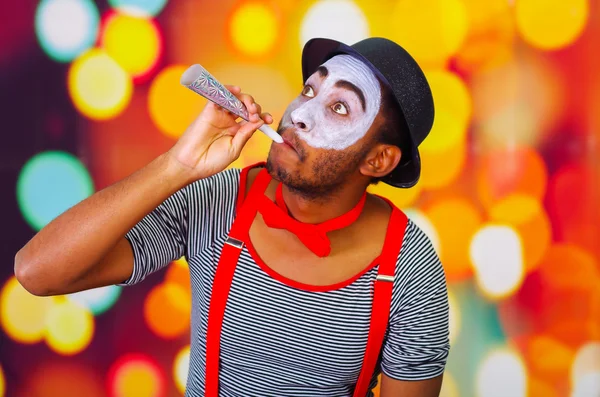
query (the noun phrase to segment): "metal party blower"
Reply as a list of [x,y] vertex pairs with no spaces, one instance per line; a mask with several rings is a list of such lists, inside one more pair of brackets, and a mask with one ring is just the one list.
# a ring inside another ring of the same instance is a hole
[[[243,103],[219,82],[205,69],[200,64],[196,64],[189,67],[183,74],[180,80],[181,84],[200,95],[247,121],[249,121],[249,115],[247,109]],[[283,143],[282,137],[268,125],[264,124],[258,129],[277,143]]]

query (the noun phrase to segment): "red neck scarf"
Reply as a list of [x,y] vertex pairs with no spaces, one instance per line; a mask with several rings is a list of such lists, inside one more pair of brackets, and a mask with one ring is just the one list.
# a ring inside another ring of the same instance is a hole
[[348,212],[340,216],[319,224],[309,224],[298,221],[290,216],[286,205],[283,198],[282,187],[281,182],[276,189],[276,203],[272,202],[267,196],[263,195],[258,206],[258,210],[263,217],[265,224],[272,228],[286,229],[297,236],[304,245],[319,257],[325,257],[329,255],[331,250],[330,243],[327,233],[331,231],[341,229],[350,225],[356,221],[363,210],[366,199],[366,191],[362,196],[357,205]]

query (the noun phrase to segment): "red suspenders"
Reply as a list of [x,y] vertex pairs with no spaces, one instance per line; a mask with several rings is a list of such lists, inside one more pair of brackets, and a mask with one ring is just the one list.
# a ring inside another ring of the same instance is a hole
[[392,295],[392,289],[397,259],[400,251],[405,230],[408,219],[405,214],[394,206],[391,216],[380,260],[378,274],[375,282],[369,333],[362,369],[355,388],[353,397],[362,397],[366,396],[371,379],[373,375],[387,327]]
[[[219,388],[218,373],[219,373],[220,337],[224,314],[231,284],[239,257],[249,230],[256,213],[255,201],[252,196],[263,194],[271,178],[264,168],[258,175],[253,184],[247,199],[242,201],[238,200],[238,212],[222,251],[215,275],[209,308],[206,353],[206,372],[205,397],[217,397]],[[387,326],[392,294],[392,289],[397,257],[400,250],[407,221],[406,216],[394,206],[392,213],[380,262],[378,274],[375,283],[371,318],[366,350],[362,368],[354,393],[354,397],[362,397],[366,395],[379,355]],[[244,169],[240,184],[240,198],[244,191],[247,169]]]

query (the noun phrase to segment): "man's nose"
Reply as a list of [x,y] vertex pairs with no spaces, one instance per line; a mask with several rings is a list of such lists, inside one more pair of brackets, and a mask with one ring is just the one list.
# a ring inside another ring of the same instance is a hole
[[311,130],[314,124],[312,116],[310,110],[308,106],[301,106],[293,111],[291,114],[291,120],[294,126],[298,129],[307,132]]

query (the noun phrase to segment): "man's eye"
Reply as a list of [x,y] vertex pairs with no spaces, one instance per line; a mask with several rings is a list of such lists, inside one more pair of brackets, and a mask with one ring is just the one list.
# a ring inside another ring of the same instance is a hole
[[302,95],[312,98],[314,97],[314,92],[313,88],[309,85],[306,85],[303,90],[302,93]]
[[338,102],[332,106],[333,111],[341,115],[347,115],[348,113],[346,105],[340,102]]

